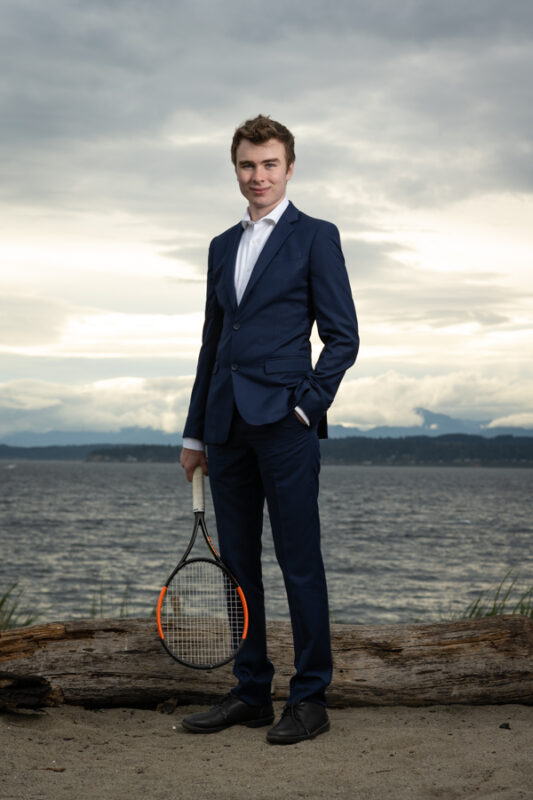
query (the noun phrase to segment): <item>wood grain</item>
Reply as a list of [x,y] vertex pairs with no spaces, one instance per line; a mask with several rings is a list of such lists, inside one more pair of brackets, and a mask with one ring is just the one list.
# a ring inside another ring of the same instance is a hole
[[[397,705],[533,703],[533,622],[518,614],[464,621],[405,625],[332,625],[332,636],[335,670],[327,700],[331,707],[371,705]],[[150,706],[174,697],[178,703],[207,701],[228,691],[235,684],[230,665],[214,670],[202,671],[185,668],[172,660],[161,647],[154,619],[95,619],[53,623],[5,631],[0,634],[0,707],[11,708],[63,703],[91,706]],[[271,622],[268,626],[269,655],[276,668],[273,692],[275,699],[285,699],[293,669],[292,635],[289,623]]]

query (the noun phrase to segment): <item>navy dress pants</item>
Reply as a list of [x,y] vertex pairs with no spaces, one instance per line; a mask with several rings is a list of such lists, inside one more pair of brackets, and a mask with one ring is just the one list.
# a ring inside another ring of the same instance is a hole
[[277,559],[283,574],[293,632],[295,673],[290,682],[289,703],[297,703],[303,699],[325,704],[325,691],[331,680],[332,669],[327,588],[320,546],[320,528],[318,510],[318,482],[320,466],[319,442],[315,426],[309,429],[292,413],[278,422],[261,426],[248,425],[236,411],[228,441],[222,445],[208,445],[209,473],[221,555],[241,585],[247,600],[249,612],[249,629],[247,641],[235,660],[234,671],[238,684],[233,691],[241,699],[253,705],[263,705],[269,701],[274,668],[267,655],[266,625],[261,563],[261,542],[264,503],[266,498]]

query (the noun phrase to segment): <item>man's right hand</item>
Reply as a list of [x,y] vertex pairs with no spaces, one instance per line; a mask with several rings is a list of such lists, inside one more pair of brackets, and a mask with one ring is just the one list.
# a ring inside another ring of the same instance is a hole
[[204,450],[197,450],[186,448],[182,448],[180,458],[180,463],[184,470],[188,481],[191,482],[194,471],[198,466],[202,467],[204,475],[208,475],[208,465],[206,456]]

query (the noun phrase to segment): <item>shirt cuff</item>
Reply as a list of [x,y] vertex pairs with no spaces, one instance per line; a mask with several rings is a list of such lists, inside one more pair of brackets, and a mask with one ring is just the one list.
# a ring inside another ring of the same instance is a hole
[[310,427],[310,421],[308,417],[304,411],[298,406],[296,406],[294,410],[295,411],[297,412],[299,416],[303,419],[308,427]]
[[205,450],[204,449],[204,442],[200,440],[192,438],[187,437],[183,438],[183,442],[182,446],[186,449],[201,451]]

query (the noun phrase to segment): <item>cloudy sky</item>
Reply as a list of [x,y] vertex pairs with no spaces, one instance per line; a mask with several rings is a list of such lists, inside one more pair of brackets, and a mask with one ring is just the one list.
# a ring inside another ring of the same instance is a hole
[[205,256],[211,237],[238,221],[244,209],[229,157],[229,143],[236,124],[261,112],[288,124],[296,136],[296,167],[289,198],[306,213],[335,221],[340,230],[360,322],[362,342],[358,363],[348,372],[330,416],[332,422],[362,426],[417,424],[417,406],[456,416],[533,427],[532,294],[533,132],[533,4],[528,0],[335,0],[272,0],[267,5],[249,0],[0,0],[0,435],[29,430],[115,430],[132,424],[181,432],[200,340],[205,284]]

